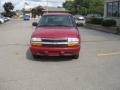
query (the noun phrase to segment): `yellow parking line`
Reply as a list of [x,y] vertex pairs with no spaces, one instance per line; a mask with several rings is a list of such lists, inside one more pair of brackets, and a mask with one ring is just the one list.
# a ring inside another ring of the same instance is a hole
[[106,53],[98,53],[97,55],[98,57],[105,56],[109,56],[120,55],[120,52],[110,52]]

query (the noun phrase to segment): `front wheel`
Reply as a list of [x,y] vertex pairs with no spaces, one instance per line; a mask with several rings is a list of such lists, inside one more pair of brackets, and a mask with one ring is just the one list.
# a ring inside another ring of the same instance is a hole
[[79,55],[77,55],[73,56],[74,59],[78,59],[79,57]]
[[38,55],[32,54],[32,55],[34,59],[38,59],[40,57]]

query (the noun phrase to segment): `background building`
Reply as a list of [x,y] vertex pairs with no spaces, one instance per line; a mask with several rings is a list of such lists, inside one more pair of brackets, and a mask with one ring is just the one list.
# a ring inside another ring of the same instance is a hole
[[47,13],[45,12],[54,13],[67,13],[68,12],[65,8],[59,7],[42,7],[44,8],[43,12],[44,12]]
[[117,26],[120,26],[120,0],[105,0],[104,4],[105,2],[104,7],[104,17],[107,18],[111,18],[116,20],[117,22]]

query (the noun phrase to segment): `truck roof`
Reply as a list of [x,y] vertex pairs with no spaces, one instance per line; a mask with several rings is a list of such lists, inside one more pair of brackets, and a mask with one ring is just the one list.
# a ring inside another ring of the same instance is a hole
[[72,15],[69,13],[45,13],[42,15]]

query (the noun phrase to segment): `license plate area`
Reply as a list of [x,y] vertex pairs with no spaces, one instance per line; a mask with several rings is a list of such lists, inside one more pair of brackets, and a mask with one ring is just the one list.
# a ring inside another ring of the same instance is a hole
[[50,51],[49,53],[48,51],[48,56],[59,56],[61,54],[59,52],[55,51]]

